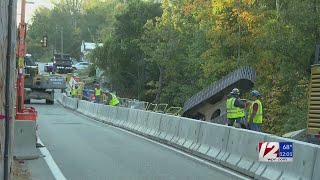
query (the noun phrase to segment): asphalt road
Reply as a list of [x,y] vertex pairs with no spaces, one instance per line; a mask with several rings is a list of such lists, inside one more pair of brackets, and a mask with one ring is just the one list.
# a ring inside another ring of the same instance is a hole
[[109,179],[116,180],[120,179],[137,180],[175,180],[179,179],[184,180],[226,180],[233,179],[229,175],[210,167],[206,166],[199,162],[191,159],[182,155],[177,155],[177,153],[167,148],[107,125],[99,123],[79,115],[75,112],[65,109],[55,101],[55,105],[35,104],[31,105],[35,107],[39,114],[38,122],[39,126],[39,136],[63,174],[69,180],[101,180]]

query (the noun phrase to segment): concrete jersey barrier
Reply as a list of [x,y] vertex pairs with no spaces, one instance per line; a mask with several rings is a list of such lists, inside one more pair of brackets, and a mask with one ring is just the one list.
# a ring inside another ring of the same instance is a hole
[[[78,101],[73,98],[69,98],[63,95],[61,99],[63,105],[71,109],[75,108],[78,112],[103,122],[129,130],[147,137],[175,147],[200,157],[211,161],[256,179],[260,179],[307,180],[316,180],[320,179],[320,146],[279,137],[268,134],[262,133],[221,125],[198,121],[186,118],[133,109],[96,104],[84,101]],[[294,162],[280,163],[260,162],[258,158],[258,142],[281,142],[283,141],[290,141],[294,143]]]
[[192,149],[191,147],[195,146],[197,143],[200,129],[200,125],[199,121],[194,120],[186,118],[181,118],[180,120],[178,134],[178,141],[174,142],[173,146],[177,146],[182,149],[191,153]]
[[195,145],[192,149],[194,154],[200,157],[207,159],[216,163],[219,163],[222,157],[226,152],[227,145],[228,143],[228,139],[230,131],[230,127],[217,124],[214,124],[206,122],[201,122],[200,125],[200,131],[197,145]]
[[142,130],[145,126],[146,128],[146,123],[148,119],[149,113],[147,111],[137,110],[138,111],[137,115],[137,119],[135,123],[135,125],[132,130],[137,133],[140,134],[142,134]]
[[227,146],[225,154],[220,158],[220,164],[234,170],[253,177],[258,172],[256,172],[258,168],[265,168],[265,165],[258,161],[258,143],[265,141],[265,134],[246,130],[236,128],[232,127],[228,127],[230,128],[230,133],[229,133]]
[[179,126],[180,121],[181,123],[180,117],[168,115],[163,115],[160,122],[159,130],[158,134],[154,135],[160,140],[158,141],[164,142],[171,145],[179,140],[178,134]]
[[159,132],[160,121],[162,116],[162,114],[152,112],[148,112],[148,118],[147,118],[145,123],[143,124],[145,125],[143,129],[142,128],[142,132],[145,136],[149,137],[152,137]]
[[319,172],[320,166],[320,149],[318,146],[316,154],[316,158],[314,159],[315,163],[314,165],[312,179],[313,180],[319,179],[320,175],[320,170]]
[[123,124],[127,122],[129,110],[128,108],[120,107],[118,107],[117,115],[116,117],[116,121],[113,123],[120,127],[123,127]]
[[314,177],[314,173],[318,173],[319,169],[314,169],[315,165],[319,165],[319,162],[315,161],[319,158],[317,153],[319,150],[319,146],[298,141],[284,138],[270,135],[267,135],[265,141],[270,142],[281,142],[288,141],[293,142],[293,162],[281,163],[265,163],[265,169],[258,169],[258,171],[262,173],[254,178],[259,179],[274,179],[303,180],[307,180],[314,179],[312,180],[320,179],[320,176]]
[[63,94],[62,101],[63,102],[61,102],[63,106],[74,110],[78,108],[78,99],[74,98],[70,98],[64,95]]
[[14,149],[13,156],[17,159],[25,159],[23,160],[30,159],[35,159],[39,158],[41,154],[38,151],[36,147],[36,122],[34,121],[21,120],[17,120],[15,121],[14,140]]

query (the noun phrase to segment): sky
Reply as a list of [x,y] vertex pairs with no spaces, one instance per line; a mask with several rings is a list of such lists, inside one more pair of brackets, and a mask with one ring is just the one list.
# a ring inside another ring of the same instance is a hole
[[[26,3],[26,23],[30,23],[30,21],[34,13],[37,8],[42,7],[52,8],[53,7],[53,3],[52,5],[51,0],[26,0],[26,2],[34,2],[34,4]],[[21,11],[21,0],[18,0],[17,3],[17,23],[19,24],[21,16],[20,17]]]

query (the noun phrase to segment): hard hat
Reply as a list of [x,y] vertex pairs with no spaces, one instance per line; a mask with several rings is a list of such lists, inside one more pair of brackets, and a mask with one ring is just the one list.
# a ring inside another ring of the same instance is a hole
[[235,88],[231,91],[231,94],[238,95],[240,95],[240,93],[239,89]]
[[260,94],[257,90],[253,90],[250,94],[252,95],[250,96],[255,96],[256,97],[260,96]]

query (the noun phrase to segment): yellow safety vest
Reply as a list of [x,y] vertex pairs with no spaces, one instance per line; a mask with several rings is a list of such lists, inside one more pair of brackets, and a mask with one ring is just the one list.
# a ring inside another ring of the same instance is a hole
[[114,106],[120,103],[119,102],[119,101],[115,94],[111,93],[110,94],[112,95],[112,99],[110,100],[109,105]]
[[257,99],[257,100],[254,101],[251,105],[249,110],[248,121],[250,120],[250,117],[253,112],[253,106],[256,102],[258,105],[258,109],[255,116],[253,118],[253,123],[260,123],[261,125],[262,121],[263,110],[261,101]]
[[77,89],[73,88],[71,92],[72,97],[73,96],[77,95]]
[[99,89],[95,88],[95,96],[100,96],[101,94],[101,89],[97,90]]
[[229,119],[238,118],[245,117],[245,114],[244,109],[237,107],[234,106],[234,101],[235,103],[236,98],[232,97],[232,98],[227,99],[226,105],[227,111],[227,118]]

